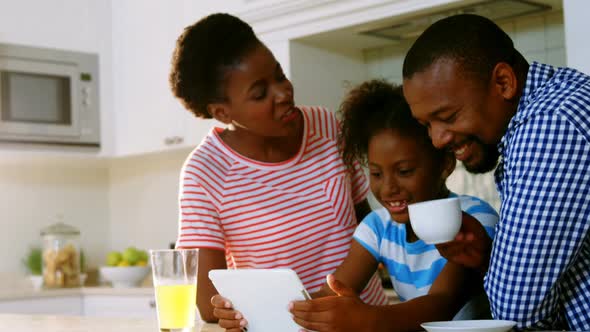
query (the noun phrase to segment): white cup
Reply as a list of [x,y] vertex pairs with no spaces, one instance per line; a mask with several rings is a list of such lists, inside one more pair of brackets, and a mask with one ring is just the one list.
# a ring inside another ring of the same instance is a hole
[[449,198],[440,199],[421,202],[409,205],[408,207],[410,222],[416,236],[428,244],[437,244],[452,241],[459,231],[462,220],[462,213],[458,196]]

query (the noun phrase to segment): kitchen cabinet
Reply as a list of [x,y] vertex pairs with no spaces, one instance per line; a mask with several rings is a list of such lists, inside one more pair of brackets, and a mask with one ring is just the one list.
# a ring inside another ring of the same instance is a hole
[[108,287],[93,287],[89,288],[74,288],[36,291],[7,292],[0,292],[0,313],[27,314],[44,314],[67,315],[98,317],[116,317],[139,318],[156,320],[157,316],[153,288],[127,288],[116,289]]
[[113,3],[113,55],[115,127],[115,155],[120,156],[149,152],[180,144],[183,139],[180,114],[180,106],[176,104],[167,85],[167,72],[174,43],[174,35],[181,31],[181,21],[176,16],[183,14],[180,8],[157,2],[153,2],[140,5],[132,1],[118,1]]
[[0,300],[0,312],[3,313],[26,314],[44,314],[67,315],[82,315],[82,300],[81,296],[60,296],[56,297],[51,297],[4,300]]
[[156,313],[155,300],[153,295],[84,295],[82,299],[83,311],[83,316],[104,317],[117,317],[140,318],[157,319]]
[[172,53],[177,39],[184,27],[192,23],[201,16],[188,0],[174,2],[174,7],[167,2],[157,2],[119,1],[113,2],[113,55],[115,128],[115,157],[163,151],[197,145],[214,122],[199,120],[183,108],[179,101],[174,98],[169,88],[168,77]]

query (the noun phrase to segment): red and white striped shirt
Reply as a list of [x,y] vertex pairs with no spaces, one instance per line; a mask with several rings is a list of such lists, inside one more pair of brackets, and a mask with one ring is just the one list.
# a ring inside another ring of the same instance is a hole
[[[358,165],[353,175],[344,165],[337,145],[338,124],[334,114],[322,108],[300,107],[304,120],[304,136],[299,152],[291,159],[278,163],[264,163],[247,158],[234,151],[222,141],[219,135],[221,128],[214,128],[188,158],[183,168],[180,198],[181,219],[177,248],[211,248],[225,250],[228,268],[290,268],[295,270],[309,292],[315,292],[324,284],[326,275],[334,271],[347,255],[357,223],[353,206],[365,199],[368,193],[368,183],[362,170]],[[365,302],[373,304],[386,304],[386,298],[378,278],[374,276],[361,296]]]

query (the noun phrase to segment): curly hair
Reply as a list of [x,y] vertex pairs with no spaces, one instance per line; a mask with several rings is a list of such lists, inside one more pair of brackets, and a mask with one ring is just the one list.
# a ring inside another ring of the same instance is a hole
[[228,70],[239,64],[246,55],[258,46],[262,44],[256,36],[250,25],[236,17],[225,13],[216,13],[205,17],[194,24],[185,28],[182,34],[177,39],[171,62],[171,71],[169,75],[169,82],[174,96],[178,98],[186,108],[196,116],[202,118],[212,118],[207,109],[207,105],[214,102],[222,102],[227,100],[225,93],[225,86]]
[[404,98],[401,86],[395,86],[383,80],[372,80],[363,83],[349,91],[338,111],[338,115],[341,119],[340,126],[339,144],[345,164],[351,168],[356,160],[366,167],[369,141],[375,135],[385,130],[392,130],[404,136],[410,136],[423,142],[426,148],[432,152],[436,158],[442,157],[444,153],[433,146],[428,135],[428,130],[413,118],[409,106]]

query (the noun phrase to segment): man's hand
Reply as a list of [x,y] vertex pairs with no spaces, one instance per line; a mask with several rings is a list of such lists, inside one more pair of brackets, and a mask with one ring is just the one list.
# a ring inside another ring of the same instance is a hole
[[290,310],[294,317],[294,321],[305,329],[321,332],[334,331],[346,332],[347,331],[361,331],[370,330],[371,328],[368,322],[372,322],[371,315],[371,307],[363,302],[358,296],[352,288],[348,287],[336,279],[331,274],[327,276],[328,285],[338,296],[329,296],[306,301],[296,301],[291,303]]
[[474,218],[463,211],[463,216],[461,229],[453,241],[436,245],[436,247],[442,256],[452,262],[471,268],[477,269],[483,273],[487,272],[489,261],[492,243],[483,226]]
[[241,313],[233,309],[231,302],[220,295],[216,295],[211,298],[211,303],[214,308],[213,315],[218,318],[218,325],[221,327],[226,329],[226,332],[241,332],[243,327],[247,326],[247,321],[243,317]]

